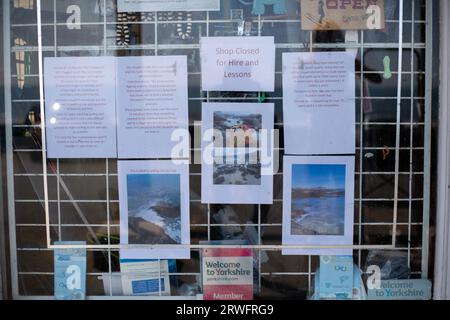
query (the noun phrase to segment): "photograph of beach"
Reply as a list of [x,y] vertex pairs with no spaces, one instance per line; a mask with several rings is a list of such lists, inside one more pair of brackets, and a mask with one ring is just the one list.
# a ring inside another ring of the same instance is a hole
[[[251,113],[242,111],[232,111],[228,112],[218,111],[214,111],[213,129],[221,131],[224,145],[216,144],[221,141],[216,140],[215,147],[226,147],[230,148],[237,147],[252,147],[256,148],[259,147],[259,131],[262,127],[262,114]],[[238,138],[234,137],[241,134],[242,144],[238,146]]]
[[181,244],[181,235],[180,174],[128,174],[126,178],[127,182],[128,222],[128,244]]
[[344,235],[345,215],[345,188],[346,166],[334,164],[292,164],[292,171],[291,210],[291,235],[312,235],[333,236]]
[[234,149],[234,156],[220,155],[215,154],[213,169],[213,185],[261,185],[261,165],[257,158],[257,149],[251,152],[246,148],[242,149]]
[[261,185],[261,166],[258,156],[259,136],[258,138],[259,131],[262,127],[262,115],[243,111],[231,111],[227,112],[219,111],[214,111],[214,129],[219,130],[222,135],[222,141],[215,139],[215,152],[213,170],[213,185]]

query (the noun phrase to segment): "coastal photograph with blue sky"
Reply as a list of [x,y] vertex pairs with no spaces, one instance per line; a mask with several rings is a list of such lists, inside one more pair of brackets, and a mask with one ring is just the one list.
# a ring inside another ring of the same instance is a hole
[[345,204],[346,166],[338,164],[293,164],[292,169],[291,214],[291,235],[312,235],[331,236],[344,235],[345,217]]

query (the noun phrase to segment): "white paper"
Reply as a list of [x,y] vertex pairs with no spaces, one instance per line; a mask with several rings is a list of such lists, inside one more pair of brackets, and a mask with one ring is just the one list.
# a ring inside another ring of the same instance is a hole
[[121,260],[120,265],[122,286],[124,295],[159,295],[160,293],[164,296],[170,295],[170,283],[168,265],[168,260],[162,260],[143,261],[139,260]]
[[121,244],[153,245],[169,245],[165,247],[120,249],[120,259],[190,259],[189,247],[182,247],[177,245],[189,245],[190,241],[189,228],[189,171],[188,164],[175,164],[169,160],[163,161],[118,161],[118,170],[120,213],[120,238]]
[[203,37],[200,42],[201,46],[200,52],[201,56],[202,76],[202,90],[207,91],[257,91],[274,92],[275,58],[275,50],[274,37]]
[[181,142],[177,139],[172,139],[172,135],[181,129],[188,133],[188,103],[187,80],[187,56],[140,56],[138,57],[126,57],[118,58],[117,65],[117,103],[118,117],[117,121],[118,157],[131,159],[146,158],[180,158],[179,154],[172,154],[175,145]]
[[283,53],[283,106],[284,122],[285,154],[296,155],[343,154],[355,154],[355,55],[351,52],[315,52],[313,53]]
[[141,12],[164,11],[220,11],[220,0],[118,0],[118,12]]
[[[203,103],[202,108],[202,169],[201,182],[202,203],[251,204],[273,204],[273,170],[274,166],[273,145],[274,105],[270,103]],[[231,136],[226,135],[236,129],[235,133],[244,132],[248,137],[247,144],[235,145]],[[212,129],[218,130],[213,142]]]
[[117,157],[116,144],[115,89],[115,61],[113,57],[46,57],[44,61],[45,114],[47,153],[47,158],[113,158]]
[[[283,245],[326,246],[351,246],[353,242],[354,200],[354,164],[355,158],[351,156],[285,156],[283,167],[283,214],[282,241]],[[325,248],[289,249],[282,249],[282,255],[352,255],[352,248]]]

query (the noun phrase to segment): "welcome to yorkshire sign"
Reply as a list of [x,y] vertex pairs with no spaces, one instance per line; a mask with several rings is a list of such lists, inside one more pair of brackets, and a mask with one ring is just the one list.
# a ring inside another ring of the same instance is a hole
[[369,288],[368,293],[368,299],[371,300],[430,300],[432,297],[431,291],[432,287],[431,281],[424,279],[406,279],[404,280],[381,280],[379,288],[375,288],[373,289]]
[[303,30],[349,30],[372,29],[384,29],[385,25],[384,6],[384,0],[301,0],[301,24]]

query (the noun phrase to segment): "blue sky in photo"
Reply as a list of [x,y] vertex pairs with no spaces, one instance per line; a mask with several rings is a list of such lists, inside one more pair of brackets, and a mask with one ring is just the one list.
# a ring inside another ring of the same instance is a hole
[[145,189],[153,191],[164,190],[179,190],[180,186],[180,174],[127,174],[127,183],[128,193],[132,193],[134,191],[140,191],[145,188]]
[[345,165],[323,164],[292,164],[292,188],[316,188],[341,189],[345,189]]

